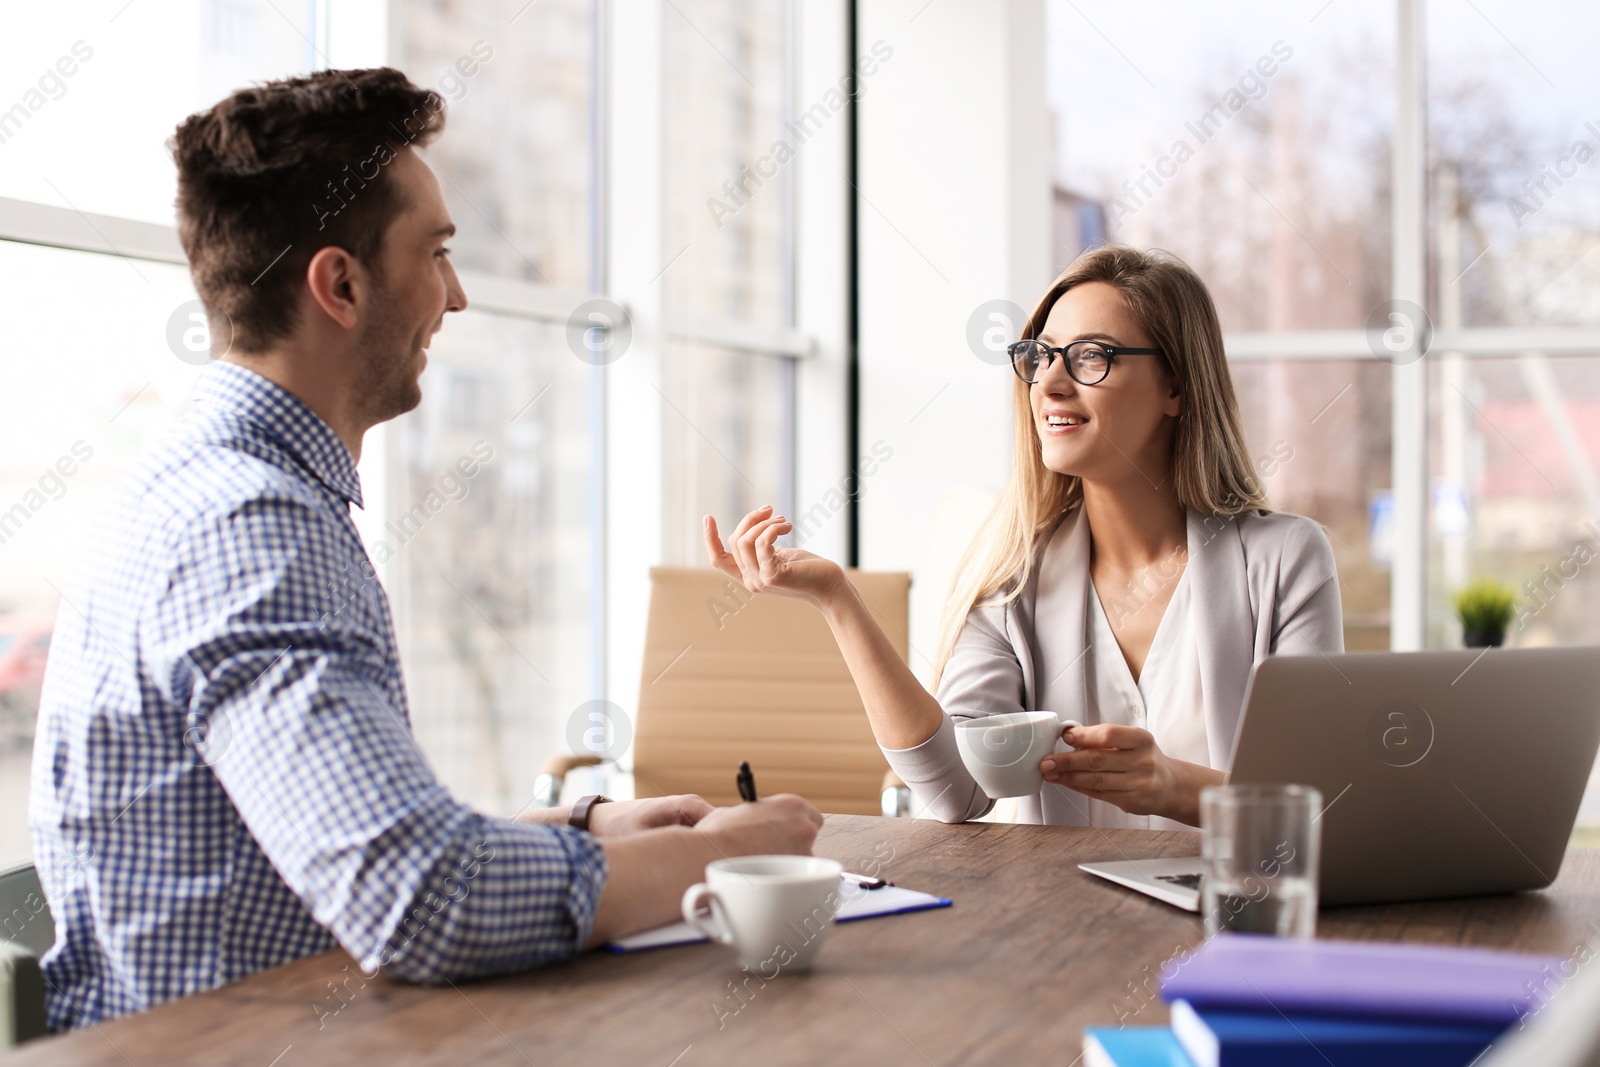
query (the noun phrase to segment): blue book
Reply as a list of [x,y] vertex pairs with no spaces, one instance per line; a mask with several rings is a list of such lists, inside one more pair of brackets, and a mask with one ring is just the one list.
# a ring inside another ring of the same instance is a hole
[[1502,1029],[1490,1026],[1454,1024],[1422,1024],[1388,1020],[1375,1021],[1300,1014],[1199,1009],[1180,999],[1171,1005],[1171,1031],[1196,1067],[1390,1067],[1466,1067],[1500,1036]]
[[1082,1067],[1194,1067],[1171,1031],[1165,1027],[1131,1027],[1127,1028],[1088,1028],[1084,1033]]
[[1505,1029],[1536,1010],[1570,978],[1560,957],[1537,956],[1452,946],[1328,941],[1302,941],[1251,934],[1230,934],[1211,939],[1161,980],[1162,997],[1170,1001],[1185,1000],[1200,1010],[1236,1011],[1266,1015],[1281,1013]]

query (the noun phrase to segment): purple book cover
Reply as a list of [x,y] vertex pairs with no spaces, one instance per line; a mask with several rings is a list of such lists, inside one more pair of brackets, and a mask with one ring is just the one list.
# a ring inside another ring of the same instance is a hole
[[1419,1021],[1453,1021],[1509,1027],[1543,1006],[1576,972],[1572,963],[1559,957],[1527,955],[1477,949],[1374,942],[1301,941],[1246,934],[1224,934],[1206,943],[1162,981],[1162,998],[1186,1000],[1197,1007],[1287,1013],[1298,1012]]

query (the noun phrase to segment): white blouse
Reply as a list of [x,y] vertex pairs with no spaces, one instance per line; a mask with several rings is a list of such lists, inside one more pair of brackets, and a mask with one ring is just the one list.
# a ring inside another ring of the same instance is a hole
[[[1188,510],[1186,531],[1189,556],[1175,608],[1169,602],[1142,685],[1134,685],[1106,624],[1090,638],[1095,599],[1090,579],[1091,537],[1080,508],[1073,508],[1037,549],[1034,568],[1022,588],[974,606],[957,638],[936,694],[945,714],[935,734],[914,747],[883,750],[891,766],[912,789],[928,815],[950,823],[976,818],[994,806],[963,765],[956,740],[956,723],[991,714],[1044,709],[1056,712],[1061,719],[1131,721],[1130,702],[1140,711],[1166,753],[1217,769],[1227,768],[1253,665],[1273,654],[1343,651],[1339,588],[1331,547],[1315,521],[1284,513],[1211,516]],[[1083,826],[1167,825],[1158,820],[1136,822],[1113,806],[1049,782],[1038,794],[1017,798],[1018,822]],[[1119,713],[1115,678],[1125,681]],[[1198,660],[1198,677],[1184,675]],[[1093,653],[1110,655],[1102,665]]]
[[[1091,703],[1083,722],[1136,726],[1148,730],[1163,753],[1170,758],[1210,766],[1199,661],[1196,645],[1189,568],[1185,568],[1160,620],[1140,676],[1136,682],[1111,627],[1100,598],[1090,582],[1088,613],[1088,690]],[[1131,815],[1107,803],[1093,804],[1093,824],[1111,827],[1162,830],[1176,829],[1191,830],[1195,827],[1159,816]]]

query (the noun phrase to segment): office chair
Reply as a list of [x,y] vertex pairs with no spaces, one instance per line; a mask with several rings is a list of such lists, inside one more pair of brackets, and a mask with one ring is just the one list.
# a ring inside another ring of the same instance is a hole
[[45,990],[38,959],[54,944],[55,934],[53,921],[35,866],[26,864],[0,873],[0,980],[0,1048],[7,1048],[46,1033]]
[[[633,740],[635,795],[642,797],[694,792],[719,805],[738,802],[733,776],[742,760],[751,763],[761,795],[798,792],[826,812],[909,816],[911,792],[888,768],[870,730],[859,695],[825,621],[817,611],[797,600],[753,595],[714,569],[653,567],[646,645]],[[849,575],[903,659],[907,654],[909,574],[850,571]],[[598,757],[576,754],[548,760],[535,783],[536,804],[557,806],[565,776],[578,767],[598,765]]]

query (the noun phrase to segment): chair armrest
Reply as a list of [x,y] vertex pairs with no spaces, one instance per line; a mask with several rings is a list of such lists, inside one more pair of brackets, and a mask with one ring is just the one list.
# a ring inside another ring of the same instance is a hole
[[45,989],[38,961],[33,955],[12,942],[0,942],[0,1048],[7,1048],[46,1033]]
[[534,784],[534,797],[529,806],[547,808],[552,808],[559,805],[565,777],[572,771],[580,767],[600,765],[602,761],[598,756],[565,754],[550,757],[543,764]]
[[549,774],[555,777],[563,778],[574,769],[581,767],[598,765],[603,761],[596,755],[559,755],[548,758],[541,767],[540,774]]

